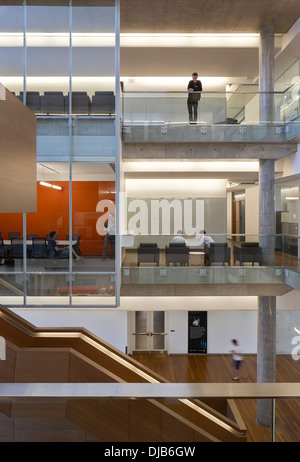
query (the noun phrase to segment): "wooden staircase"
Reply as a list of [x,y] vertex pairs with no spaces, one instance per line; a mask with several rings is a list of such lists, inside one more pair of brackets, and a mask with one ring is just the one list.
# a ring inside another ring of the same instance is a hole
[[[168,442],[184,441],[188,442],[247,441],[246,429],[233,400],[219,401],[206,403],[197,399],[103,399],[35,400],[29,403],[21,399],[0,401],[0,440],[4,441],[6,433],[8,440],[19,441],[40,439],[44,441],[71,440],[78,440],[74,435],[80,433],[80,438],[105,442]],[[0,306],[0,335],[6,340],[6,360],[0,363],[0,383],[95,383],[99,382],[140,383],[150,382],[157,383],[167,383],[165,379],[83,328],[37,328],[5,307]],[[22,420],[26,419],[26,428],[21,432],[16,431]],[[60,431],[54,431],[51,423],[55,422]],[[38,430],[42,428],[42,435]]]

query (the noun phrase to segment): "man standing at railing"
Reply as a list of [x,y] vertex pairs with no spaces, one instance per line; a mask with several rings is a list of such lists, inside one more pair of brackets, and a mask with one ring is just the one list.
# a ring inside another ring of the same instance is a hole
[[[195,71],[192,75],[192,80],[189,81],[188,86],[188,91],[189,93],[187,102],[189,117],[189,122],[192,123],[197,123],[197,121],[198,103],[202,95],[198,92],[202,92],[202,84],[200,80],[198,80],[198,75]],[[193,93],[196,92],[198,93]]]

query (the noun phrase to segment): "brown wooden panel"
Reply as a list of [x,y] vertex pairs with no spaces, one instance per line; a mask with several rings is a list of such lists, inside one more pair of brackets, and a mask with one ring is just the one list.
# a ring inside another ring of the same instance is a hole
[[104,368],[88,358],[81,355],[76,352],[71,350],[70,353],[69,371],[68,378],[68,382],[73,383],[79,383],[88,382],[86,383],[100,382],[104,383],[119,382],[120,380],[117,376]]
[[6,400],[0,400],[0,413],[1,413],[9,417],[11,416],[11,412],[12,400],[8,400],[4,399]]
[[[26,107],[22,102],[6,89],[4,89],[5,99],[0,99],[0,195],[1,199],[0,204],[0,212],[36,212],[37,202],[36,173],[36,119],[35,114]],[[4,87],[1,85],[0,90]]]
[[22,418],[18,419],[14,419],[14,442],[81,442],[85,441],[85,431],[67,420],[55,419],[27,419]]
[[31,401],[13,400],[11,406],[11,417],[26,418],[38,418],[47,419],[47,418],[54,419],[52,418],[65,419],[65,413],[66,403],[61,400],[49,399],[47,400],[33,400]]
[[129,436],[129,400],[106,400],[70,400],[67,405],[66,412],[66,416],[68,419],[98,438],[103,442],[125,442],[130,441]]
[[5,415],[0,413],[0,442],[12,442],[14,441],[13,436],[13,419],[10,418]]
[[17,352],[15,375],[15,382],[24,383],[30,382],[37,383],[63,383],[67,382],[68,378],[69,352],[68,350],[63,351],[52,349],[22,349]]
[[143,442],[160,441],[160,427],[161,411],[159,407],[154,405],[151,401],[147,400],[130,400],[130,441],[139,442]]
[[[228,419],[223,415],[203,403],[199,400],[186,400],[187,402],[196,404],[199,411],[204,410],[217,419],[217,423],[215,420],[210,420],[207,416],[183,403],[178,400],[171,399],[160,400],[164,404],[178,415],[178,419],[182,418],[193,424],[201,429],[206,429],[204,430],[221,441],[231,441],[246,440],[246,436],[242,432],[238,432],[238,427],[233,420]],[[228,428],[228,425],[232,428],[231,432]]]
[[6,341],[6,358],[5,360],[1,360],[0,366],[0,382],[3,383],[9,383],[14,382],[14,374],[15,368],[16,356],[18,349],[14,345],[9,342]]

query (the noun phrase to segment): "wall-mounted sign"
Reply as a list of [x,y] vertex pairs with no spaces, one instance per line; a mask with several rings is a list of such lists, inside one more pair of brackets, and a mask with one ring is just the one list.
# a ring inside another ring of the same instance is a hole
[[188,313],[188,353],[207,353],[207,311],[192,311]]

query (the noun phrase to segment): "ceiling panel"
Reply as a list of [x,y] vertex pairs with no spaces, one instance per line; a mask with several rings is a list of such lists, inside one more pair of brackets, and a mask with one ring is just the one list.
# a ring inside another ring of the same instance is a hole
[[121,32],[188,32],[192,33],[207,32],[258,32],[260,25],[272,22],[275,26],[276,33],[286,33],[296,21],[300,15],[300,0],[213,0],[209,1],[205,0],[121,0]]

